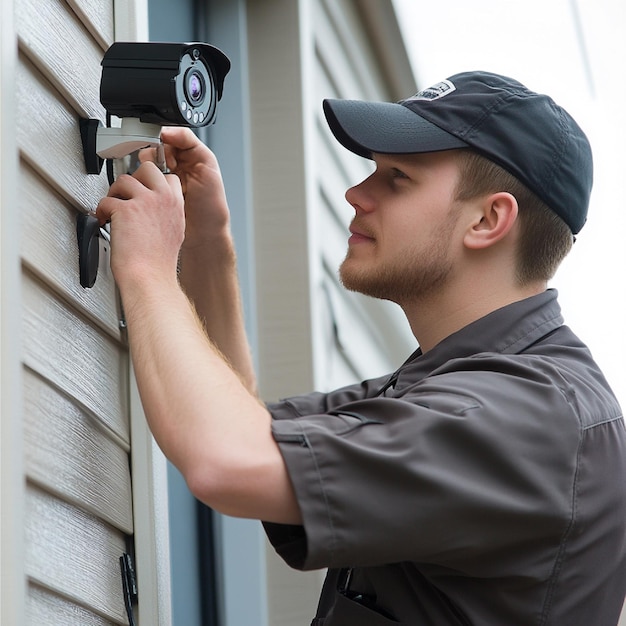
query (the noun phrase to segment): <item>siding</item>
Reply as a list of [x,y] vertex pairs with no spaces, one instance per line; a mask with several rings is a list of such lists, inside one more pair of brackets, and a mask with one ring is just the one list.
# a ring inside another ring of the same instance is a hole
[[79,117],[105,117],[99,102],[100,61],[104,50],[113,40],[113,3],[82,0],[21,0],[15,3],[19,51],[16,78],[20,189],[18,209],[21,217],[23,376],[25,503],[25,564],[29,587],[26,604],[27,624],[128,625],[124,606],[119,561],[134,530],[130,471],[129,378],[128,348],[119,324],[120,311],[114,283],[108,267],[108,250],[102,245],[99,276],[94,288],[86,291],[79,286],[76,234],[76,215],[94,208],[94,202],[108,191],[106,177],[85,175],[79,129]]

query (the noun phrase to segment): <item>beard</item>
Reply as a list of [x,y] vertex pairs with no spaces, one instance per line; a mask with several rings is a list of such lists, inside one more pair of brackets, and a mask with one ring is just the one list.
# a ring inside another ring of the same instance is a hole
[[426,249],[412,251],[412,254],[392,259],[373,268],[361,268],[352,266],[350,252],[338,270],[341,282],[346,289],[376,298],[392,301],[399,304],[427,297],[443,287],[452,271],[452,265],[441,247],[429,245]]
[[342,284],[346,289],[379,299],[389,300],[400,305],[432,296],[446,285],[453,270],[453,264],[449,257],[449,243],[458,215],[453,214],[436,236],[431,238],[426,245],[398,253],[385,259],[376,260],[375,254],[364,262],[349,250],[339,269],[339,277]]

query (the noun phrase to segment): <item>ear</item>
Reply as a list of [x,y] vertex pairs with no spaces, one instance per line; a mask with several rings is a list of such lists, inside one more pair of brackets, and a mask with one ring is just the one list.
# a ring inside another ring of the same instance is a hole
[[516,198],[508,192],[497,192],[478,200],[476,218],[467,231],[464,238],[464,244],[471,249],[482,249],[490,247],[505,238],[516,222],[518,213],[518,206]]

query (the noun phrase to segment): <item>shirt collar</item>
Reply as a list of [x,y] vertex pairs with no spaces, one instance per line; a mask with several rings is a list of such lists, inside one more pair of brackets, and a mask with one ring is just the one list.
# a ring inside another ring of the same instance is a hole
[[479,319],[447,337],[424,355],[419,348],[395,374],[386,386],[401,388],[405,378],[407,384],[413,384],[450,360],[467,357],[481,353],[516,354],[522,352],[549,333],[560,327],[564,322],[558,302],[556,290],[550,289],[536,295],[500,308]]

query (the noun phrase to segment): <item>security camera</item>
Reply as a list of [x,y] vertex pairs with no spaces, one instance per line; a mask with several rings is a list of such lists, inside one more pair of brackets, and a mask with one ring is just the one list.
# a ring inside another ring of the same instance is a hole
[[224,80],[230,68],[230,60],[218,49],[205,43],[160,43],[116,42],[107,50],[102,61],[102,73],[100,93],[101,103],[109,113],[121,118],[138,118],[142,122],[160,125],[173,125],[195,127],[205,126],[215,121],[217,105],[222,96]]
[[[107,127],[99,119],[80,119],[80,129],[85,165],[88,174],[100,174],[104,159],[108,159],[109,181],[113,179],[113,159],[121,159],[136,151],[146,147],[156,147],[157,163],[165,172],[166,168],[163,145],[159,136],[163,125],[184,126],[195,128],[205,126],[215,121],[218,101],[222,98],[224,80],[231,66],[227,56],[215,47],[202,43],[115,42],[106,52],[102,61],[100,99],[107,112]],[[96,279],[99,262],[99,237],[108,238],[108,233],[102,229],[94,216],[78,214],[77,223],[80,284],[86,288],[92,287]],[[120,118],[120,125],[110,126],[111,115]]]
[[160,146],[160,132],[163,125],[185,126],[195,128],[215,122],[218,102],[222,97],[224,81],[231,65],[227,56],[216,47],[203,43],[116,42],[103,54],[100,99],[109,116],[121,118],[120,126],[103,127],[99,120],[81,120],[81,131],[87,173],[100,173],[103,159],[120,159],[143,147]]

